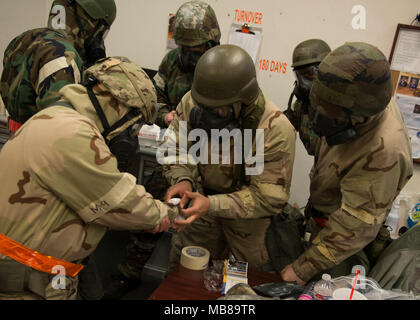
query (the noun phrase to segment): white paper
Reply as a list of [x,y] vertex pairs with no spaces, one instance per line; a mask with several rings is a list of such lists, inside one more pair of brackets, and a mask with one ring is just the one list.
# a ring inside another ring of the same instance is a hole
[[409,136],[411,140],[412,150],[412,158],[415,159],[419,159],[420,157],[420,130],[412,129],[409,128],[408,131]]
[[399,107],[405,123],[408,128],[416,130],[420,130],[420,98],[403,95],[397,93],[395,96],[395,100]]
[[262,37],[262,33],[259,29],[250,27],[250,31],[254,32],[254,34],[248,33],[238,32],[236,31],[241,29],[241,25],[232,24],[231,29],[229,35],[228,44],[233,44],[238,46],[245,50],[250,55],[254,62],[254,64],[256,63],[261,42]]
[[391,69],[399,71],[415,73],[420,73],[420,32],[415,30],[408,30],[400,29],[394,52],[392,59]]

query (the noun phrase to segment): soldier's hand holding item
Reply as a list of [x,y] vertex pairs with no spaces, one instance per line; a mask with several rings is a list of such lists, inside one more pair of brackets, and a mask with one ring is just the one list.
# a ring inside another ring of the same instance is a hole
[[[125,230],[147,230],[153,232],[166,231],[179,213],[177,207],[171,206],[153,198],[142,185],[136,185],[136,177],[124,171],[129,167],[138,146],[137,132],[142,124],[153,122],[156,116],[156,94],[152,82],[138,65],[123,57],[101,59],[86,71],[84,83],[69,85],[60,90],[61,99],[50,107],[42,110],[27,121],[5,144],[0,155],[0,166],[9,168],[0,172],[0,176],[3,186],[0,190],[0,203],[3,209],[0,213],[0,233],[9,242],[14,241],[25,247],[26,257],[11,250],[0,253],[0,297],[47,299],[75,299],[77,292],[78,274],[85,259],[93,252],[108,229]],[[56,290],[52,287],[53,267],[57,259],[66,265],[66,289]],[[24,157],[15,157],[22,153]]]
[[[170,189],[168,198],[173,194],[181,195],[180,213],[185,217],[185,221],[175,221],[174,226],[183,230],[173,234],[170,261],[171,267],[175,267],[179,261],[182,248],[189,245],[198,245],[209,249],[212,259],[225,259],[232,253],[239,260],[248,262],[251,267],[261,268],[269,260],[265,244],[265,233],[273,216],[281,212],[289,197],[296,137],[293,127],[287,118],[261,91],[257,82],[254,62],[246,51],[236,45],[220,45],[206,51],[198,61],[194,74],[192,89],[183,98],[177,108],[177,114],[168,129],[165,143],[168,147],[167,153],[174,161],[164,165],[165,176],[174,189]],[[192,141],[184,141],[184,134],[199,133],[201,146],[199,161],[188,154],[190,161],[181,161],[185,157],[183,141],[189,151],[194,147]],[[246,155],[238,138],[256,154],[254,164],[244,161]],[[222,149],[227,149],[230,161],[221,161],[225,153]],[[251,139],[244,139],[250,132],[252,135]],[[224,136],[213,136],[215,131],[219,133]],[[189,200],[190,208],[185,207]],[[180,142],[170,146],[173,141]]]

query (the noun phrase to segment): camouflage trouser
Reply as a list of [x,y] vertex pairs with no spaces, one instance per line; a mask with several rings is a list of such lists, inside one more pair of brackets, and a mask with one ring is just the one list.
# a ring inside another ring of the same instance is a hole
[[147,232],[130,232],[130,240],[126,247],[126,257],[124,261],[117,266],[119,271],[126,277],[130,279],[140,279],[142,271],[145,265],[155,249],[156,245],[162,234],[160,233],[156,234],[152,234]]
[[[138,232],[130,232],[130,240],[126,247],[126,257],[124,261],[117,266],[119,271],[126,277],[132,279],[140,279],[143,268],[152,254],[162,234],[161,233],[153,234],[143,231]],[[162,165],[156,166],[152,175],[144,178],[144,184],[146,191],[152,195],[156,199],[163,200],[165,193],[169,186],[163,175]]]
[[395,289],[400,289],[406,292],[412,291],[416,295],[420,295],[420,225],[416,225],[403,234],[401,237],[393,241],[381,254],[377,262],[373,267],[368,275],[377,281],[382,288],[386,290]]
[[252,219],[229,219],[215,218],[210,215],[207,215],[195,221],[180,232],[175,232],[172,236],[172,242],[170,254],[170,268],[172,269],[179,263],[182,248],[188,246],[194,245],[203,247],[210,251],[210,259],[223,259],[228,258],[231,252],[237,260],[249,262],[249,266],[261,269],[269,260],[268,253],[265,244],[265,237],[266,231],[270,223],[270,218]]

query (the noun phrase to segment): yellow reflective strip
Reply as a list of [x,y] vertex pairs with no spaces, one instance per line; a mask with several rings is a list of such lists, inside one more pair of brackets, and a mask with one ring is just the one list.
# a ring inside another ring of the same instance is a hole
[[383,222],[385,218],[387,212],[386,210],[381,214],[377,216],[376,216],[369,212],[361,208],[357,209],[352,208],[343,203],[341,207],[344,210],[359,220],[364,222],[370,225],[378,224]]

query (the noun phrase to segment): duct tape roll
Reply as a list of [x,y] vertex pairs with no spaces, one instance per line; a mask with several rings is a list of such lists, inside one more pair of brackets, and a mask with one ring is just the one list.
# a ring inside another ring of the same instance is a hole
[[180,262],[183,267],[193,270],[203,270],[207,268],[209,260],[210,254],[208,250],[202,247],[194,246],[187,246],[182,249]]

